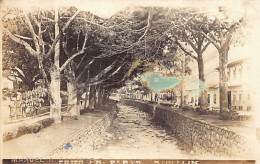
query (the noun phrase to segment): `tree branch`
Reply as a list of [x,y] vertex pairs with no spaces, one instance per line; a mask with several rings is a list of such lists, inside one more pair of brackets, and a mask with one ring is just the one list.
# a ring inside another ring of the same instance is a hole
[[118,52],[113,54],[103,54],[96,57],[93,58],[99,58],[110,57],[115,55],[120,54],[122,53],[130,50],[142,40],[145,36],[148,31],[150,26],[151,16],[151,12],[149,9],[149,14],[148,16],[146,29],[141,37],[134,43],[126,47],[124,47],[124,50]]
[[108,66],[98,74],[92,78],[95,82],[96,81],[101,78],[101,77],[112,69],[115,64],[116,64],[117,60],[115,60],[112,64]]
[[192,54],[185,49],[178,41],[177,39],[175,42],[182,50],[186,55],[188,55],[196,60],[197,60],[197,57]]
[[49,81],[47,75],[44,69],[43,63],[43,59],[41,54],[37,56],[39,57],[37,58],[38,60],[39,68],[42,75],[46,82],[47,89],[49,90],[49,84],[50,86]]
[[60,72],[64,70],[65,68],[69,63],[71,61],[76,57],[84,53],[85,48],[87,40],[87,35],[86,33],[83,45],[81,50],[73,55],[68,59],[66,61],[60,68],[59,70]]
[[54,40],[50,47],[50,48],[47,53],[44,57],[45,59],[49,57],[52,53],[54,50],[55,46],[58,42],[61,36],[62,35],[58,35]]
[[36,49],[37,52],[40,53],[40,48],[37,37],[38,37],[35,32],[30,20],[29,15],[28,17],[28,13],[24,13],[25,21],[29,28],[29,30],[32,35],[32,36]]
[[225,42],[223,43],[224,45],[228,44],[228,46],[233,34],[236,30],[236,26],[237,26],[243,23],[244,22],[244,18],[242,17],[239,21],[235,23],[231,26],[230,27],[228,30],[228,32]]
[[22,77],[26,77],[25,76],[23,72],[20,68],[16,67],[15,66],[15,70],[17,70],[17,72],[20,72],[18,73],[22,75]]
[[6,13],[1,16],[1,20],[2,22],[4,18],[9,14],[11,9],[8,9],[7,12],[4,12]]
[[64,33],[70,24],[74,19],[80,12],[80,10],[77,10],[71,18],[70,18],[62,29],[62,33],[63,31]]
[[27,40],[33,40],[33,38],[23,36],[16,34],[13,35],[15,36],[22,39]]
[[[113,76],[117,73],[118,73],[120,69],[121,69],[123,65],[127,63],[128,62],[124,62],[123,64],[119,66],[116,70],[107,77],[101,80],[96,81],[88,83],[87,88],[89,86],[93,86],[98,85],[102,83],[107,80]],[[96,79],[94,78],[95,79],[91,79],[91,81]]]
[[[46,58],[47,58],[51,55],[54,50],[55,46],[59,40],[61,36],[62,35],[58,35],[54,40],[51,47],[50,48],[48,52],[45,57]],[[70,24],[74,19],[80,12],[80,10],[79,10],[75,13],[74,14],[71,18],[70,18],[62,29],[63,34],[64,33]],[[51,36],[50,32],[49,35]],[[77,56],[80,55],[79,53]],[[63,70],[65,68],[64,66]],[[69,62],[66,64],[67,65]],[[52,41],[52,38],[51,39]]]
[[13,35],[8,29],[4,28],[3,27],[3,32],[9,36],[12,40],[19,44],[23,45],[26,49],[32,56],[37,57],[39,53],[34,50],[30,45],[31,44],[29,44],[23,40],[22,40],[19,38]]
[[183,32],[187,40],[188,44],[192,47],[195,52],[198,52],[198,49],[196,47],[189,38],[186,32],[185,31]]
[[133,44],[136,44],[141,41],[141,39],[145,36],[148,31],[150,26],[151,16],[151,10],[150,8],[149,13],[147,21],[147,27],[143,35],[139,38],[137,42]]
[[81,59],[77,67],[75,68],[78,69],[79,69],[79,68],[83,62],[85,57],[87,56],[87,52]]
[[81,70],[81,72],[76,79],[76,81],[77,83],[85,72],[86,69],[90,67],[89,66],[96,60],[94,59],[93,59],[83,68],[85,69]]
[[204,36],[204,37],[208,39],[208,41],[214,45],[217,49],[218,50],[220,50],[220,47],[213,39],[203,32],[200,33]]
[[78,52],[73,55],[68,59],[66,61],[60,68],[59,70],[60,72],[64,70],[67,65],[76,57],[84,53],[84,50],[82,50]]
[[205,53],[204,52],[208,46],[209,46],[211,42],[208,41],[204,47],[202,48],[201,53]]

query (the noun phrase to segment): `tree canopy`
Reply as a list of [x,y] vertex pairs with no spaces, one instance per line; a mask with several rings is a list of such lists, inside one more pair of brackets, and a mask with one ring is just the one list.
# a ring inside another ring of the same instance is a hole
[[[139,74],[144,72],[153,67],[150,63],[153,63],[165,69],[177,71],[181,72],[183,68],[177,61],[182,61],[177,52],[179,48],[188,56],[198,62],[199,78],[203,82],[205,81],[202,55],[211,43],[218,49],[220,55],[221,77],[220,81],[226,82],[225,72],[229,47],[235,40],[234,35],[244,22],[244,17],[237,21],[229,19],[224,10],[219,10],[225,17],[219,18],[210,16],[198,10],[187,8],[145,7],[129,7],[122,10],[107,19],[99,17],[89,12],[80,10],[74,7],[60,7],[53,9],[41,9],[36,7],[29,10],[25,10],[14,8],[10,10],[6,10],[6,14],[3,19],[4,45],[4,57],[3,68],[7,77],[11,76],[18,77],[27,88],[31,89],[34,83],[41,78],[45,80],[49,95],[53,111],[60,111],[61,107],[60,96],[60,89],[69,91],[69,100],[68,105],[72,106],[76,106],[77,102],[76,95],[89,91],[94,95],[98,92],[103,93],[103,90],[110,90],[122,86],[126,79],[130,79]],[[227,85],[221,85],[222,90],[226,91]],[[187,66],[186,74],[191,71]],[[60,83],[67,83],[66,87]],[[61,113],[55,113],[56,116]]]

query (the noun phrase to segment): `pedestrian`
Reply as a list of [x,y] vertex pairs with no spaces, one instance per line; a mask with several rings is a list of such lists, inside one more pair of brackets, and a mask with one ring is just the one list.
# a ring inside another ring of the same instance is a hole
[[155,97],[155,101],[157,104],[158,100],[158,94],[156,92]]

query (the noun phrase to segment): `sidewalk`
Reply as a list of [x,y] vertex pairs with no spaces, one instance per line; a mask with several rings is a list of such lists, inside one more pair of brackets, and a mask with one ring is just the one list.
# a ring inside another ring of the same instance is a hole
[[[78,120],[67,120],[57,124],[52,124],[47,128],[41,129],[37,129],[33,133],[27,134],[12,140],[3,143],[3,150],[4,148],[3,157],[6,158],[43,158],[47,156],[54,150],[60,147],[69,142],[71,138],[72,138],[94,124],[101,119],[107,114],[111,111],[111,106],[107,105],[101,107],[93,112],[89,112],[85,113],[78,118]],[[33,120],[24,122],[22,125],[34,124],[38,119],[42,120],[48,118],[48,116],[44,116]],[[10,124],[9,127],[4,128],[12,128]],[[68,144],[72,147],[73,145]]]
[[37,132],[36,131],[39,129],[47,127],[54,122],[53,119],[50,119],[49,112],[41,115],[39,115],[35,118],[26,118],[23,120],[17,120],[16,122],[5,124],[2,126],[3,134],[3,141],[5,142],[16,138],[21,136],[25,134]]
[[[54,121],[51,117],[50,119],[50,114],[49,110],[50,110],[48,106],[46,106],[44,110],[46,111],[48,111],[38,115],[37,114],[35,118],[30,117],[20,118],[22,119],[13,120],[7,123],[4,123],[2,127],[3,131],[3,141],[5,142],[14,139],[23,135],[33,133],[39,130],[47,127],[53,123]],[[61,114],[64,115],[66,110],[66,106],[63,105]]]

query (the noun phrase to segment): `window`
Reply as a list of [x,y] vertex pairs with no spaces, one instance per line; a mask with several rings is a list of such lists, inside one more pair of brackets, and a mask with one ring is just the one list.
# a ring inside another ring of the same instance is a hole
[[214,104],[218,103],[217,102],[217,97],[215,93],[214,95]]
[[210,104],[210,94],[208,94],[208,104]]
[[230,71],[228,71],[228,80],[230,80]]
[[237,95],[233,94],[233,101],[236,101],[236,96]]
[[242,69],[243,68],[239,69],[239,76],[241,80],[242,78]]
[[233,70],[233,78],[236,79],[236,70]]
[[239,94],[239,101],[242,101],[242,94]]

